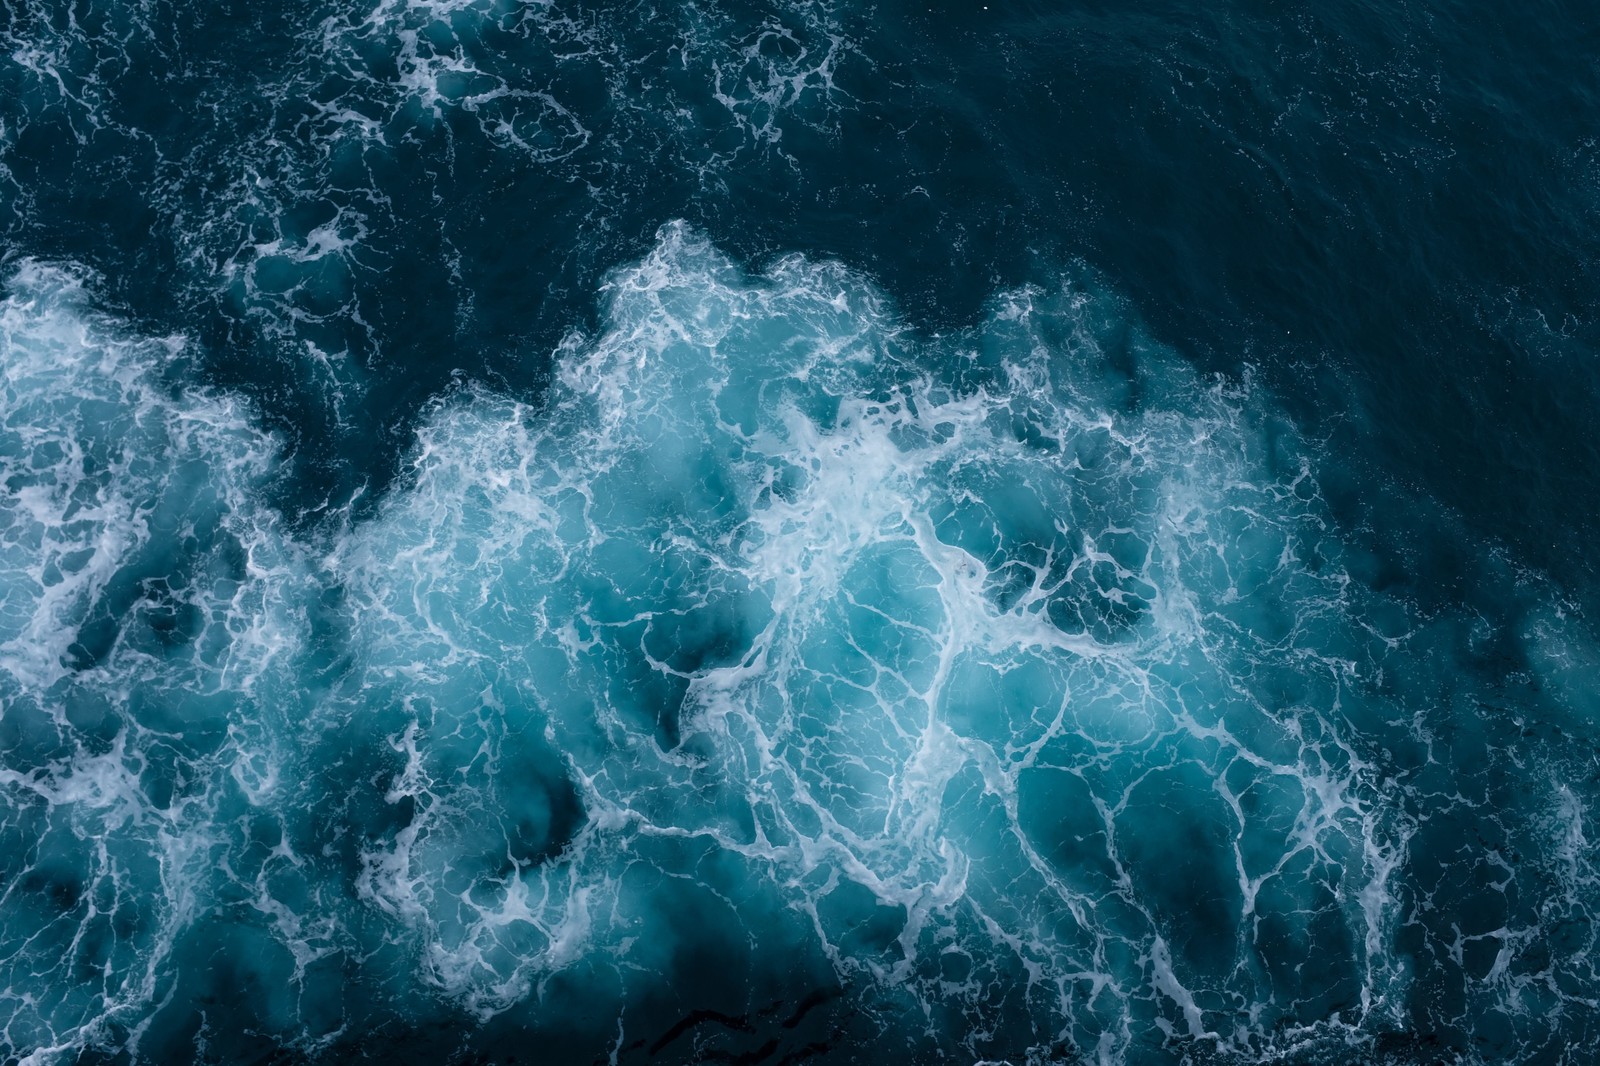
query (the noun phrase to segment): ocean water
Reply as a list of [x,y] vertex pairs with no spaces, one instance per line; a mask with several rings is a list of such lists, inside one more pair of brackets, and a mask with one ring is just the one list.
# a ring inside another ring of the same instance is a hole
[[1600,1030],[1600,183],[1600,13],[1568,3],[1192,4],[458,0],[11,0],[0,7],[0,1061],[22,1063],[608,1063],[1585,1064]]

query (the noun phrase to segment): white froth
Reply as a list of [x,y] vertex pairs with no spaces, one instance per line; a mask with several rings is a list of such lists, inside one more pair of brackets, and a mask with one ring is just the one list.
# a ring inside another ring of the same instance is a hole
[[[1164,1038],[1244,1059],[1346,1042],[1399,1017],[1408,968],[1389,948],[1404,903],[1396,885],[1415,825],[1362,731],[1398,716],[1368,684],[1375,660],[1408,653],[1405,627],[1379,627],[1331,548],[1307,460],[1277,463],[1252,390],[1201,380],[1156,345],[1137,339],[1144,395],[1134,404],[1096,339],[1122,308],[1081,285],[1002,295],[985,325],[953,341],[914,342],[870,286],[838,265],[789,257],[750,278],[683,225],[668,226],[646,260],[607,281],[602,333],[568,338],[541,407],[467,387],[440,398],[422,420],[408,472],[372,516],[293,538],[261,500],[279,453],[246,404],[182,380],[182,340],[137,338],[93,309],[71,273],[27,263],[13,276],[0,327],[0,699],[26,741],[0,758],[5,828],[35,834],[37,889],[0,889],[18,909],[50,898],[87,932],[105,898],[149,916],[98,984],[43,1001],[15,993],[24,978],[69,988],[62,961],[9,934],[0,947],[7,1046],[40,1062],[140,1038],[154,1004],[173,994],[178,945],[216,915],[241,915],[281,950],[292,997],[326,961],[404,955],[403,994],[427,994],[484,1018],[529,1003],[549,976],[575,965],[613,967],[624,989],[649,980],[673,949],[652,884],[695,884],[734,912],[798,914],[842,979],[870,981],[897,1010],[978,1030],[996,997],[1015,997],[1051,1041],[1098,1062],[1124,1061]],[[1594,893],[1584,803],[1569,789],[1552,789],[1550,921],[1582,915]],[[1315,1018],[1316,981],[1269,967],[1268,927],[1279,939],[1348,944],[1349,1004]],[[1557,619],[1540,618],[1522,634],[1535,667],[1577,707],[1587,647]],[[1485,984],[1514,1007],[1543,988],[1513,965],[1536,929],[1460,932],[1454,955],[1495,942]],[[315,259],[353,254],[332,223],[292,254]],[[333,1036],[287,1023],[286,1042],[320,1048]],[[332,380],[344,380],[341,357],[311,349]]]

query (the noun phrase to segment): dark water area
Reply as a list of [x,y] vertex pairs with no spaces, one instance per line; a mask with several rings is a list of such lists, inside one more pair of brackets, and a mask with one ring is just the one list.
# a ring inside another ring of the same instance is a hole
[[455,1061],[1583,1062],[1600,1020],[1593,823],[1600,785],[1600,10],[1584,4],[720,2],[14,0],[0,9],[0,386],[0,872],[0,1050],[9,1062]]
[[[1312,14],[1265,5],[997,5],[743,6],[663,14],[650,7],[574,6],[434,22],[414,54],[428,60],[457,48],[502,87],[548,93],[564,113],[522,153],[507,150],[467,111],[423,120],[380,80],[421,62],[376,31],[328,72],[308,50],[328,19],[353,23],[368,13],[308,4],[12,9],[8,39],[67,48],[61,86],[14,65],[8,241],[22,254],[70,258],[101,271],[109,297],[162,329],[203,330],[212,379],[247,389],[305,440],[306,498],[391,474],[419,402],[460,374],[536,390],[539,358],[575,323],[593,319],[592,293],[605,272],[644,253],[661,222],[684,217],[753,267],[785,250],[839,258],[872,274],[918,326],[970,326],[994,290],[1041,279],[1078,258],[1101,270],[1161,336],[1209,371],[1256,366],[1299,421],[1339,426],[1365,457],[1464,516],[1479,536],[1499,538],[1589,601],[1596,576],[1581,547],[1596,534],[1595,400],[1597,159],[1594,137],[1600,19],[1584,5],[1335,5]],[[353,352],[379,381],[360,419],[390,431],[372,455],[359,455],[285,367],[280,322],[260,322],[257,301],[310,317],[291,333]],[[291,245],[342,211],[359,218],[367,256],[311,276],[267,279],[256,301],[216,289],[217,267],[249,271],[248,243],[268,234]],[[335,153],[326,143],[329,99],[406,136],[388,152]],[[241,170],[277,186],[254,203],[240,194]],[[718,105],[719,78],[739,98],[732,110]]]

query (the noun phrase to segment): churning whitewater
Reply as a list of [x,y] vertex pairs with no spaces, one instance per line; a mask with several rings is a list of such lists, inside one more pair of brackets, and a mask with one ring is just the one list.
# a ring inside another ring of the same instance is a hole
[[[1542,581],[1485,552],[1483,572],[1526,608],[1513,631],[1476,616],[1425,613],[1379,590],[1371,558],[1338,537],[1318,487],[1324,457],[1251,383],[1205,378],[1144,334],[1132,310],[1088,271],[994,296],[980,326],[944,336],[909,329],[868,280],[835,263],[788,255],[750,277],[684,224],[669,224],[645,260],[611,273],[600,294],[599,330],[568,335],[538,404],[463,383],[426,411],[402,476],[381,500],[290,526],[271,502],[286,446],[244,398],[197,383],[185,337],[148,337],[94,305],[94,278],[69,265],[13,264],[0,329],[0,840],[0,1047],[24,1063],[244,1060],[283,1050],[313,1061],[527,1048],[530,1031],[559,1059],[789,1061],[891,1042],[905,1061],[1340,1061],[1393,1048],[1421,1011],[1499,1018],[1524,1046],[1548,1050],[1594,1011],[1589,755],[1554,740],[1519,758],[1526,804],[1469,833],[1514,758],[1472,708],[1498,700],[1451,663],[1516,651],[1551,717],[1592,712],[1580,680],[1598,659]],[[1495,909],[1433,869],[1461,863],[1503,869]],[[1548,941],[1536,968],[1518,954],[1535,937]]]

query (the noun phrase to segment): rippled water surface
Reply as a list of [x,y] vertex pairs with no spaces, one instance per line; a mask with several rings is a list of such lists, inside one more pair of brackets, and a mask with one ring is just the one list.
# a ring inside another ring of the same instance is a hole
[[0,10],[0,1062],[65,1063],[1587,1063],[1600,1030],[1600,722],[1600,50],[1600,20],[1581,4],[1216,4],[739,2],[17,0]]

